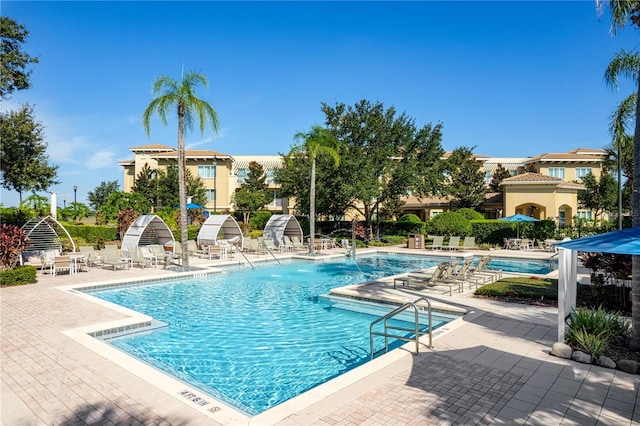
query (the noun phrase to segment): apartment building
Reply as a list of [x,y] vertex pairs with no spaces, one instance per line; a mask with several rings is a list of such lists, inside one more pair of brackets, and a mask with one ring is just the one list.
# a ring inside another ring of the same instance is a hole
[[[538,218],[555,220],[560,225],[570,225],[574,216],[590,218],[592,212],[578,209],[577,192],[584,187],[576,181],[590,172],[597,177],[601,175],[605,151],[594,149],[575,149],[567,152],[542,154],[534,157],[517,158],[476,156],[488,184],[499,163],[513,175],[502,181],[502,193],[488,193],[482,206],[487,218],[496,218],[519,213]],[[231,196],[247,176],[249,162],[255,161],[262,165],[266,171],[268,183],[273,192],[272,202],[265,207],[274,212],[292,213],[292,202],[279,196],[277,185],[273,181],[274,170],[281,166],[281,158],[277,155],[270,156],[232,155],[209,150],[186,150],[187,167],[194,176],[198,176],[204,181],[207,197],[206,208],[212,211],[234,210]],[[124,191],[131,191],[136,177],[147,163],[151,169],[165,169],[168,165],[177,163],[177,150],[165,145],[152,144],[130,147],[135,158],[118,162],[124,173]],[[450,209],[450,199],[434,197],[419,199],[409,195],[405,201],[405,212],[413,213],[425,220]]]

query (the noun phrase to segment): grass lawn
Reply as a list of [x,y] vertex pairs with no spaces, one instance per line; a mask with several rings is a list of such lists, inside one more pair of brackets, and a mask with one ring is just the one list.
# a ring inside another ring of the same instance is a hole
[[496,282],[482,286],[475,291],[475,296],[489,298],[511,302],[556,306],[558,294],[557,280],[539,279],[534,279],[522,277],[512,277],[508,278],[504,278]]

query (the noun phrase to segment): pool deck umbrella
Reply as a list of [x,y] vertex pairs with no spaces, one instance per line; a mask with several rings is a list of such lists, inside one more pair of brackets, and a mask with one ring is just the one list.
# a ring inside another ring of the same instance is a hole
[[521,214],[515,214],[513,215],[504,217],[499,219],[499,220],[503,221],[512,222],[516,222],[517,224],[517,238],[519,238],[519,223],[522,222],[535,222],[539,221],[538,219],[528,216]]
[[137,217],[135,221],[128,228],[122,241],[122,248],[142,246],[153,244],[168,245],[172,246],[176,243],[171,231],[164,221],[158,215],[142,215]]
[[241,248],[243,247],[242,231],[236,220],[230,215],[219,215],[211,214],[203,224],[198,234],[197,239],[198,245],[204,246],[217,245],[218,237],[222,234],[222,239]]
[[576,297],[577,285],[576,281],[577,257],[577,252],[590,252],[635,255],[640,255],[640,227],[634,227],[608,233],[571,240],[567,238],[561,242],[554,245],[559,248],[559,257],[558,272],[559,276],[558,287],[558,341],[563,341],[565,333],[565,318],[576,308]]
[[284,235],[291,237],[297,236],[303,242],[303,232],[301,227],[294,215],[273,214],[265,226],[263,234],[264,239],[273,241],[278,246],[284,243]]
[[[188,203],[187,205],[186,203],[186,208],[189,209],[205,209],[205,207],[195,203]],[[175,206],[174,208],[178,209],[181,206]]]

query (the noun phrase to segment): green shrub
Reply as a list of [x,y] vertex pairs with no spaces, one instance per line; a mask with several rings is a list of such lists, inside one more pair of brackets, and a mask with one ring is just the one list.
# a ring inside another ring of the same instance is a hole
[[422,222],[418,216],[414,214],[404,214],[396,221],[401,222],[419,223],[423,223]]
[[252,229],[257,230],[264,230],[266,224],[272,215],[272,213],[268,211],[256,211],[251,214],[249,221]]
[[564,341],[571,346],[577,346],[582,332],[595,336],[603,336],[608,339],[618,342],[624,342],[629,338],[630,332],[630,323],[621,318],[618,312],[611,314],[607,313],[601,306],[594,310],[579,308],[572,312],[567,322],[569,328]]
[[455,211],[455,212],[462,215],[471,221],[472,220],[485,220],[484,216],[480,213],[473,209],[469,208],[462,208]]
[[583,352],[590,354],[593,358],[597,358],[604,350],[607,346],[608,342],[607,332],[603,332],[596,334],[589,333],[585,328],[582,328],[577,330],[573,330],[573,343],[571,346]]
[[416,222],[410,221],[400,222],[386,221],[381,223],[381,232],[384,232],[386,234],[392,234],[397,236],[401,236],[405,237],[409,234],[426,234],[427,232],[425,227],[425,223],[420,221]]
[[455,212],[445,212],[436,216],[426,223],[426,229],[429,234],[437,235],[450,236],[455,235],[463,237],[471,234],[472,229],[470,221],[464,216]]
[[36,283],[37,268],[33,266],[29,265],[24,265],[11,270],[1,271],[0,274],[0,287],[4,287],[11,286],[29,284]]
[[[199,232],[199,227],[196,225],[188,225],[187,228],[188,240],[196,240]],[[179,242],[181,241],[181,233],[180,229],[172,229],[171,231],[173,235],[175,240]]]

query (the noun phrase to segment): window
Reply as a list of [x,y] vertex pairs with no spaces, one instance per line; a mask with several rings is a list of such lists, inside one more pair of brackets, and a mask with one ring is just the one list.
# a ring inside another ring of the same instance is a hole
[[206,189],[205,192],[206,197],[208,202],[214,202],[215,200],[215,190],[213,189]]
[[590,168],[577,168],[575,169],[576,179],[580,179],[586,176],[591,173],[592,173],[592,169]]
[[559,225],[560,227],[564,227],[566,223],[565,211],[560,209],[558,219]]
[[216,167],[207,165],[205,166],[198,166],[198,177],[203,178],[215,178],[216,176]]
[[592,220],[592,211],[583,210],[579,210],[577,213],[578,220],[579,219]]
[[549,170],[549,176],[555,177],[557,178],[564,179],[565,177],[565,169],[563,168],[551,168],[551,167],[547,170]]

